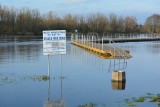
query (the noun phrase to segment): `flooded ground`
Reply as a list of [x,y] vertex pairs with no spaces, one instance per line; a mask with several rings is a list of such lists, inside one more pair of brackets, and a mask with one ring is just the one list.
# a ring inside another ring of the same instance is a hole
[[[160,87],[160,69],[159,65],[160,61],[160,41],[152,42],[139,42],[117,43],[116,45],[124,48],[130,51],[133,58],[127,60],[121,59],[102,59],[99,57],[93,55],[80,48],[70,44],[70,41],[67,41],[67,54],[62,56],[62,79],[61,74],[60,55],[50,56],[51,64],[51,79],[47,80],[43,78],[43,75],[48,75],[48,57],[43,55],[43,41],[39,38],[29,38],[24,40],[24,38],[7,38],[1,37],[0,40],[0,101],[0,107],[50,107],[49,104],[58,105],[54,107],[85,107],[86,104],[91,105],[94,107],[128,107],[124,100],[126,99],[130,99],[133,97],[138,97],[143,96],[147,93],[151,93],[155,94],[159,93]],[[112,70],[122,70],[126,72],[126,82],[122,83],[115,83],[111,82]],[[141,103],[134,103],[135,105],[145,107],[158,107],[158,103],[151,103],[147,101]]]

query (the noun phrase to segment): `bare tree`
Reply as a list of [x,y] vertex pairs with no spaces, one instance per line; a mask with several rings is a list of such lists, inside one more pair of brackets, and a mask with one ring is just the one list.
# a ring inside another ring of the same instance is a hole
[[112,13],[112,14],[109,15],[110,28],[110,32],[113,33],[119,32],[118,31],[118,20],[116,15]]
[[71,32],[75,32],[73,31],[78,28],[77,21],[78,23],[77,16],[73,16],[70,14],[68,14],[64,16],[63,19],[64,27],[65,27],[67,31]]
[[158,14],[154,14],[150,16],[146,19],[144,26],[145,30],[149,33],[160,33],[160,15]]
[[127,16],[125,19],[125,32],[130,33],[138,31],[137,30],[138,24],[137,23],[137,19],[134,17]]
[[[100,13],[91,14],[85,17],[81,15],[77,15],[67,14],[62,17],[58,17],[53,11],[49,11],[48,13],[42,15],[37,9],[30,10],[25,8],[21,9],[17,10],[19,9],[10,8],[3,6],[3,8],[0,4],[0,34],[23,34],[23,35],[27,34],[32,35],[36,35],[41,34],[43,30],[47,30],[52,29],[54,30],[63,29],[67,30],[67,32],[75,32],[75,30],[77,30],[81,33],[87,33],[92,32],[101,34],[106,33],[131,33],[133,32],[142,31],[142,26],[138,26],[136,18],[131,16],[122,17],[119,17],[113,13],[108,16],[105,15]],[[160,15],[154,14],[146,19],[145,26],[146,31],[155,33],[155,32],[159,33],[160,31]]]

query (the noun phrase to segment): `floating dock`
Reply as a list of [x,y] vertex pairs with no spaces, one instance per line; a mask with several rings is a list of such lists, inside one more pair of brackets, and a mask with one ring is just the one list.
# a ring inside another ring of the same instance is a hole
[[128,59],[132,57],[129,53],[129,51],[124,50],[118,47],[113,46],[109,45],[101,44],[102,43],[97,43],[93,42],[95,43],[88,41],[86,41],[82,43],[81,41],[76,41],[72,40],[71,43],[84,49],[85,49],[94,55],[101,57],[104,59],[118,58],[121,59],[123,58]]

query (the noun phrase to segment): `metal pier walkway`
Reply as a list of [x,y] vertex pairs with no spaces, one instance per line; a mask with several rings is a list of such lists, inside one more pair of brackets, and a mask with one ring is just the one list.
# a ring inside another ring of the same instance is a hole
[[116,58],[121,59],[121,58],[125,59],[123,58],[127,59],[132,57],[129,53],[129,51],[127,51],[121,48],[116,46],[112,43],[113,44],[109,43],[111,44],[103,44],[103,39],[102,37],[102,41],[101,39],[102,43],[98,43],[94,42],[97,41],[93,39],[96,37],[93,36],[89,38],[82,35],[78,36],[79,35],[75,36],[72,36],[71,39],[71,43],[78,46],[83,48],[90,52],[91,53],[95,54],[102,57],[111,58]]
[[[135,42],[150,41],[160,41],[160,34],[141,34],[137,35],[119,35],[109,36],[105,36],[103,42],[105,43],[109,43],[110,41],[111,40],[115,42],[115,43],[122,42]],[[102,41],[98,41],[96,42],[100,42]]]

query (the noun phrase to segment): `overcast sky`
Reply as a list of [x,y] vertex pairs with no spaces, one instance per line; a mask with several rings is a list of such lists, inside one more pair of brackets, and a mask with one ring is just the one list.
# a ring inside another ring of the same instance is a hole
[[0,4],[3,6],[6,5],[4,6],[14,7],[19,9],[24,8],[37,9],[42,13],[44,13],[50,11],[57,12],[55,13],[59,16],[63,16],[68,13],[74,14],[87,15],[91,13],[102,13],[106,15],[108,15],[111,13],[113,13],[119,16],[134,16],[137,18],[138,22],[143,24],[143,23],[147,17],[155,13],[160,14],[160,0],[0,0]]

